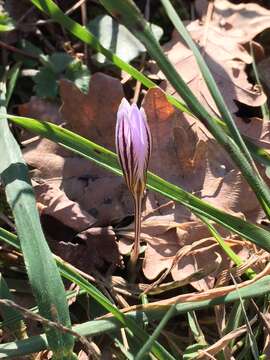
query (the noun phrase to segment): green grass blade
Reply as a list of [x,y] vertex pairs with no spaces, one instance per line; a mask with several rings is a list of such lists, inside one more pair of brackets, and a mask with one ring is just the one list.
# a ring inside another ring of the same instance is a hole
[[201,328],[198,321],[197,316],[195,311],[192,311],[187,313],[188,322],[190,330],[194,338],[197,343],[203,345],[207,345],[207,343],[205,339],[205,337]]
[[[28,175],[28,171],[23,159],[20,149],[9,129],[7,120],[3,119],[0,123],[0,153],[5,154],[1,159],[0,164],[0,169],[1,179],[5,187],[6,196],[13,213],[30,282],[39,307],[40,312],[45,318],[54,319],[66,326],[71,326],[67,303],[65,297],[65,291],[61,278],[42,231],[40,223],[33,190]],[[64,334],[52,329],[47,329],[46,332],[50,346],[54,353],[57,359],[72,359],[72,351],[74,343],[73,337],[69,334]],[[6,101],[5,95],[6,91],[3,80],[0,84],[1,113],[4,114]]]
[[[201,215],[208,219],[218,223],[266,250],[270,252],[270,233],[264,229],[224,212],[201,200],[195,196],[149,172],[147,186],[151,189],[160,193],[171,199],[179,202],[188,208],[196,214]],[[29,118],[7,115],[10,120],[22,127],[37,134],[45,137],[61,145],[111,171],[118,175],[122,175],[118,162],[116,154],[68,130],[53,124]]]
[[[243,300],[244,299],[260,297],[270,292],[270,275],[267,275],[252,284],[234,291],[225,296],[222,296],[214,299],[195,302],[191,302],[176,304],[173,316],[184,314],[188,312],[202,310],[216,305],[232,303],[239,300],[239,294]],[[25,355],[43,350],[48,346],[45,336],[41,335],[42,336],[36,336],[23,341],[12,342],[4,344],[0,344],[0,359]],[[95,336],[115,331],[120,327],[120,323],[114,318],[106,318],[108,319],[97,320],[93,320],[73,327],[73,330],[83,336]],[[161,309],[157,309],[145,312],[138,311],[126,314],[126,318],[136,320],[139,324],[146,316],[149,322],[161,319],[170,306],[165,306]]]
[[120,340],[114,337],[116,336],[111,335],[111,337],[114,342],[115,346],[119,348],[124,356],[124,359],[127,360],[134,360],[134,357],[132,353],[126,349],[126,347],[119,341]]
[[6,105],[5,104],[6,108],[8,105],[14,90],[17,80],[19,76],[20,71],[21,63],[16,63],[8,72],[7,76],[8,84],[6,94],[6,101],[5,99]]
[[[136,355],[134,360],[143,360],[147,354],[150,350],[154,342],[159,336],[161,332],[166,325],[167,323],[173,315],[175,311],[175,305],[172,305],[169,309],[165,314],[159,324],[154,331],[147,341]],[[170,356],[163,359],[165,360],[169,360],[173,358],[174,357]]]
[[[244,316],[240,302],[241,301],[236,301],[233,305],[230,311],[230,313],[226,324],[226,328],[224,330],[224,334],[228,334],[229,332],[234,330],[241,326],[243,324]],[[232,348],[234,345],[236,341],[236,339],[234,339],[229,343],[229,347]],[[249,300],[245,299],[244,302],[244,306],[247,307],[248,305]]]
[[[1,305],[0,309],[2,317],[6,325],[16,338],[21,339],[27,338],[26,326],[20,313],[15,309],[2,305]],[[5,99],[5,107],[7,107],[16,84],[19,75],[20,69],[20,63],[16,63],[7,73],[8,87],[6,91],[6,99],[3,95],[3,102]],[[0,298],[5,299],[13,300],[13,297],[5,280],[1,273],[0,276]],[[14,318],[17,320],[10,323],[9,321]]]
[[259,351],[257,345],[256,338],[253,331],[248,318],[245,306],[245,302],[242,298],[241,294],[239,292],[238,286],[236,281],[233,277],[232,275],[231,275],[233,282],[236,287],[236,291],[238,292],[240,305],[244,316],[247,328],[247,337],[254,359],[259,359]]

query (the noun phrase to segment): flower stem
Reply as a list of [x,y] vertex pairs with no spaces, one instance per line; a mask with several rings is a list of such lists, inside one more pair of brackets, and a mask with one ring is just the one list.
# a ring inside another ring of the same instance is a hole
[[134,222],[135,220],[135,231],[134,244],[131,253],[130,257],[129,270],[130,276],[130,280],[135,280],[136,274],[136,265],[139,255],[140,247],[140,243],[141,223],[142,201],[142,196],[139,194],[134,196],[134,201],[135,217]]

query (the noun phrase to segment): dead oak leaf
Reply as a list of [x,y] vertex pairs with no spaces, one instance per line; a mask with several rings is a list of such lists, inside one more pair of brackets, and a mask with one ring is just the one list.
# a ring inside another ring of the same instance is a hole
[[[225,30],[227,34],[240,44],[244,44],[250,41],[260,33],[269,27],[270,15],[270,11],[256,3],[243,3],[235,4],[226,0],[215,0],[211,20],[212,25]],[[197,13],[200,18],[204,18],[206,14],[209,3],[207,0],[195,0],[195,8]]]
[[41,220],[43,228],[46,234],[46,237],[52,251],[63,259],[86,273],[91,273],[94,271],[100,271],[104,273],[109,272],[111,274],[118,265],[120,265],[120,258],[118,249],[116,243],[115,234],[111,227],[92,227],[79,233],[64,225],[54,217],[46,215],[42,215]]
[[254,193],[251,189],[246,181],[238,170],[234,169],[225,174],[223,177],[219,177],[213,176],[213,173],[208,168],[208,174],[206,177],[199,196],[205,201],[228,212],[238,214],[244,214],[248,218],[250,213],[259,215],[261,212],[261,208]]
[[[40,139],[25,146],[24,156],[28,164],[34,169],[31,173],[44,184],[38,188],[38,199],[42,212],[41,218],[49,244],[56,253],[82,270],[89,272],[98,269],[114,268],[119,262],[119,254],[115,241],[115,233],[107,227],[114,219],[123,218],[132,207],[132,201],[126,197],[127,192],[122,179],[101,169],[87,160],[72,153],[45,139]],[[91,78],[90,91],[88,97],[79,92],[73,97],[75,89],[69,90],[67,83],[63,93],[65,104],[62,109],[64,116],[59,111],[59,107],[55,106],[53,114],[46,114],[46,103],[34,98],[30,104],[26,104],[21,110],[23,115],[51,121],[74,130],[81,129],[80,134],[106,146],[112,146],[114,137],[108,135],[111,145],[103,141],[108,133],[113,134],[117,110],[116,99],[121,100],[123,93],[120,81],[102,74],[97,74]],[[93,224],[104,227],[93,228]],[[105,102],[107,110],[105,112]],[[67,114],[71,115],[66,118]],[[89,115],[89,119],[85,114]]]
[[238,42],[243,44],[248,42],[261,32],[270,27],[270,10],[255,3],[245,3],[235,4],[226,0],[216,0],[214,6],[214,10],[212,19],[213,23],[220,27],[225,29],[227,34],[231,37],[238,40]]
[[[176,262],[176,266],[172,267],[171,274],[175,281],[182,280],[195,272],[199,269],[206,269],[210,262],[213,266],[209,270],[209,274],[202,279],[192,282],[192,286],[199,291],[207,290],[214,286],[216,277],[222,270],[230,267],[230,261],[215,240],[211,238],[208,228],[204,224],[197,220],[180,223],[175,223],[172,216],[160,215],[162,216],[154,216],[142,221],[142,227],[141,240],[147,244],[143,263],[143,272],[147,279],[152,280],[156,279],[161,273],[171,268],[173,263]],[[116,231],[122,238],[119,244],[119,250],[122,255],[127,254],[131,249],[133,243],[134,233],[133,224],[125,228],[119,229]],[[249,251],[244,242],[236,240],[227,240],[227,242],[239,256],[246,260],[249,255]],[[218,230],[224,238],[229,237],[229,232],[218,225]],[[177,260],[178,253],[183,250],[187,247],[187,252]],[[199,244],[195,249],[189,249],[189,247],[197,243]]]
[[[248,52],[238,40],[233,38],[228,38],[226,31],[210,23],[207,29],[200,21],[193,21],[187,27],[193,39],[201,49],[202,54],[211,72],[214,77],[227,105],[232,113],[236,112],[238,108],[235,103],[236,100],[250,106],[261,106],[266,100],[264,93],[249,83],[245,69],[246,64],[250,64],[252,60]],[[172,40],[163,46],[164,52],[187,84],[197,97],[199,101],[207,107],[212,112],[218,113],[217,108],[206,85],[205,84],[194,56],[191,50],[185,44],[178,34],[175,31]],[[165,91],[179,98],[172,86],[168,83],[163,74],[159,72],[159,76],[164,79],[161,85]]]
[[29,102],[25,103],[19,105],[18,109],[21,116],[29,116],[30,113],[33,118],[36,118],[44,121],[48,121],[58,125],[62,125],[63,121],[59,112],[59,104],[56,103],[51,101],[39,98],[35,96],[31,97],[31,98]]
[[270,124],[268,121],[264,121],[261,119],[257,117],[253,117],[253,118],[246,119],[236,118],[235,120],[238,127],[242,134],[249,138],[250,140],[258,146],[264,148],[268,150],[270,150]]
[[84,94],[71,82],[67,80],[60,80],[60,93],[63,104],[61,110],[63,117],[67,123],[67,127],[73,131],[101,145],[110,149],[114,149],[114,130],[116,119],[116,114],[121,100],[124,96],[122,85],[118,79],[109,76],[101,73],[95,73],[92,77],[90,82],[88,94]]
[[80,207],[78,203],[71,201],[66,195],[58,186],[44,182],[40,184],[34,181],[32,181],[33,186],[35,191],[36,199],[40,212],[44,215],[48,215],[55,218],[63,224],[71,228],[76,232],[81,232],[91,227],[96,223],[96,219],[87,212]]

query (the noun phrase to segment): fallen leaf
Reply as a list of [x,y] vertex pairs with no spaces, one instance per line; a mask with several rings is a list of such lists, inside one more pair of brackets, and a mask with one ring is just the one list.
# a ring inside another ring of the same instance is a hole
[[[266,96],[260,89],[253,86],[248,80],[245,70],[246,64],[252,63],[252,58],[246,49],[243,45],[247,42],[252,40],[254,36],[269,26],[269,21],[262,21],[252,30],[248,31],[250,24],[248,26],[248,20],[241,22],[242,28],[239,30],[238,20],[235,21],[235,28],[233,24],[229,28],[220,25],[218,21],[211,21],[206,25],[197,20],[190,23],[187,27],[190,34],[201,50],[203,56],[211,72],[215,79],[228,107],[233,113],[237,112],[238,108],[235,101],[251,106],[261,106],[266,100]],[[163,46],[163,50],[184,80],[196,95],[200,102],[213,112],[218,113],[217,108],[203,80],[198,66],[192,52],[185,44],[177,32],[175,31],[173,35],[172,40]],[[166,81],[162,72],[158,72],[159,76],[164,80],[161,85],[168,93],[178,96],[172,86]],[[227,20],[231,22],[238,13],[233,6],[230,10],[231,14]],[[219,0],[215,7],[214,14],[219,10],[218,5],[225,2]],[[248,18],[248,9],[245,16]],[[270,13],[268,10],[268,17]]]
[[114,145],[115,141],[114,132],[116,117],[116,113],[121,100],[124,96],[122,86],[119,80],[101,73],[95,73],[92,77],[90,82],[88,94],[84,94],[73,84],[69,81],[65,80],[60,80],[60,93],[63,104],[61,108],[61,113],[66,122],[68,128],[77,133],[110,149],[114,149]]
[[64,225],[55,218],[47,215],[42,215],[41,220],[43,228],[46,234],[46,237],[52,251],[66,261],[70,263],[82,271],[89,274],[98,270],[104,274],[108,273],[110,275],[120,263],[119,253],[116,242],[115,234],[111,227],[93,227],[79,233]]
[[[209,275],[200,280],[192,282],[193,287],[200,291],[214,287],[216,275],[224,269],[229,267],[230,261],[215,240],[209,237],[210,235],[208,228],[198,220],[192,220],[180,223],[173,222],[173,215],[162,215],[160,216],[154,216],[142,221],[142,225],[141,240],[147,244],[143,263],[143,271],[145,276],[150,280],[154,280],[164,271],[170,268],[175,260],[175,257],[180,250],[186,247],[202,240],[200,246],[190,251],[178,261],[176,266],[172,268],[171,275],[175,281],[180,281],[194,273],[199,269],[206,269],[210,263],[213,265]],[[134,234],[133,224],[117,230],[117,234],[121,237],[119,244],[119,252],[124,255],[130,252],[133,244]],[[228,239],[227,242],[240,257],[247,259],[249,255],[248,245],[242,241]],[[229,232],[218,226],[218,230],[224,238],[229,237]]]
[[[220,208],[226,209],[226,211],[241,212],[245,214],[259,206],[241,175],[225,152],[213,138],[204,126],[197,120],[185,114],[179,112],[170,105],[166,99],[164,93],[158,89],[150,89],[146,95],[143,105],[147,114],[149,123],[153,137],[153,148],[149,166],[151,171],[171,182],[182,187],[186,190],[195,193],[209,202]],[[179,205],[176,204],[176,209],[173,210],[176,221],[185,216],[182,209],[179,208],[179,215],[177,212]],[[249,200],[243,203],[243,195],[246,191],[250,193]],[[161,203],[161,196],[154,194],[157,202]]]
[[41,99],[35,96],[33,96],[28,103],[26,103],[19,105],[18,109],[21,116],[27,116],[30,114],[35,118],[37,118],[44,121],[48,121],[59,125],[64,121],[61,118],[59,111],[59,104],[56,104],[58,103],[47,100]]
[[243,3],[235,4],[226,0],[216,0],[214,6],[214,10],[212,18],[213,23],[220,27],[226,29],[226,34],[239,42],[239,43],[244,44],[248,42],[260,33],[266,29],[270,27],[269,23],[270,21],[270,10],[255,3]]
[[39,184],[34,181],[32,183],[34,186],[35,193],[38,206],[42,215],[48,215],[55,218],[63,224],[71,228],[78,233],[83,231],[91,227],[96,223],[96,219],[87,212],[80,207],[78,203],[71,201],[61,189],[55,185],[44,182]]
[[259,73],[259,76],[260,80],[265,87],[265,92],[266,90],[267,95],[269,95],[270,89],[270,76],[269,72],[270,60],[269,56],[257,64],[257,68]]

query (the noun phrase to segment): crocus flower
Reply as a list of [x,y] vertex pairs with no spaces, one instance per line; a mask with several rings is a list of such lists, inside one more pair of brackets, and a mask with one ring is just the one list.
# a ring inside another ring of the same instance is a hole
[[138,108],[136,104],[130,105],[128,101],[124,98],[123,98],[119,107],[117,115],[116,134],[116,148],[118,156],[128,188],[133,196],[135,208],[135,240],[133,249],[131,255],[131,261],[135,266],[139,253],[139,247],[141,220],[141,208],[144,191],[146,183],[146,174],[148,166],[151,149],[151,136],[145,112],[143,108]]

